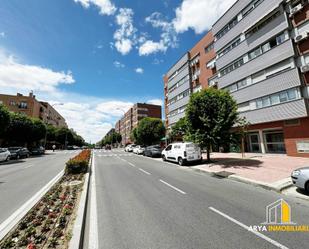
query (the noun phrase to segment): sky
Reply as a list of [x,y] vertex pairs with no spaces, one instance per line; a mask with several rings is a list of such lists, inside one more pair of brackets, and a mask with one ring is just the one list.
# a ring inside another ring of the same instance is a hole
[[206,34],[216,20],[236,1],[234,0],[134,0],[127,1],[119,0],[0,0],[0,93],[15,95],[18,92],[26,95],[32,90],[39,100],[49,101],[54,107],[67,121],[68,125],[84,137],[87,142],[96,143],[112,128],[117,120],[137,101],[163,105],[163,76],[178,59]]

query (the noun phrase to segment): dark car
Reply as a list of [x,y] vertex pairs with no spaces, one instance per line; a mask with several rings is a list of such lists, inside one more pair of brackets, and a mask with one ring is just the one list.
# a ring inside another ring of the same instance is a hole
[[43,155],[45,152],[45,148],[41,146],[37,147],[35,147],[30,150],[31,154],[34,155]]
[[10,151],[11,155],[11,157],[9,158],[13,159],[28,158],[30,154],[29,150],[27,148],[21,147],[9,147],[8,150]]
[[154,146],[149,146],[145,148],[144,155],[144,156],[153,157],[161,157],[162,147],[161,149],[160,145],[152,145]]
[[105,148],[105,150],[111,150],[112,149],[111,145],[106,145]]

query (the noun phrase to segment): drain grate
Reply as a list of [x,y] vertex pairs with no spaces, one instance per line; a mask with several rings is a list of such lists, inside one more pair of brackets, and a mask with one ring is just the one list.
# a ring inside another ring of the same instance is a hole
[[229,176],[234,174],[234,173],[226,171],[219,171],[221,172],[217,172],[213,173],[213,177],[220,178],[218,179],[223,179],[229,177]]

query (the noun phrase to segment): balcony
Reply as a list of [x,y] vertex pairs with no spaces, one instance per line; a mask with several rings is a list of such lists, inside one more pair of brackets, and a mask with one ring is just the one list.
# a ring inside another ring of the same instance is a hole
[[278,121],[283,120],[300,118],[309,116],[306,108],[306,104],[304,99],[298,99],[300,100],[291,101],[286,103],[273,106],[255,110],[244,112],[239,114],[241,118],[242,117],[245,117],[250,124],[254,124],[270,122]]
[[272,77],[266,79],[257,83],[250,85],[237,91],[232,93],[232,95],[238,103],[242,103],[258,98],[278,92],[295,87],[300,86],[301,82],[299,77],[298,68],[294,68],[278,74],[277,74]]
[[294,56],[294,49],[293,44],[291,38],[283,43],[277,46],[263,54],[248,62],[244,64],[235,70],[219,78],[218,84],[219,88],[223,88],[229,85],[247,77],[275,64],[276,64],[284,60]]

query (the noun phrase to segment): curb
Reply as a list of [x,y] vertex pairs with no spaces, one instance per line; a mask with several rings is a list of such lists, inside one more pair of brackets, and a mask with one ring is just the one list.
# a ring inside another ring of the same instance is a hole
[[[83,249],[84,233],[85,228],[87,211],[87,207],[89,192],[90,181],[89,180],[91,171],[86,174],[82,192],[79,204],[79,207],[77,211],[77,216],[74,222],[74,224],[72,232],[72,237],[70,240],[68,249]],[[92,159],[92,155],[91,155],[88,166],[89,166],[89,170],[91,170]]]
[[64,170],[63,170],[57,175],[49,182],[42,188],[30,199],[25,203],[8,218],[0,225],[0,240],[2,240],[18,223],[30,210],[30,209],[34,207],[39,200],[58,182],[64,174]]

